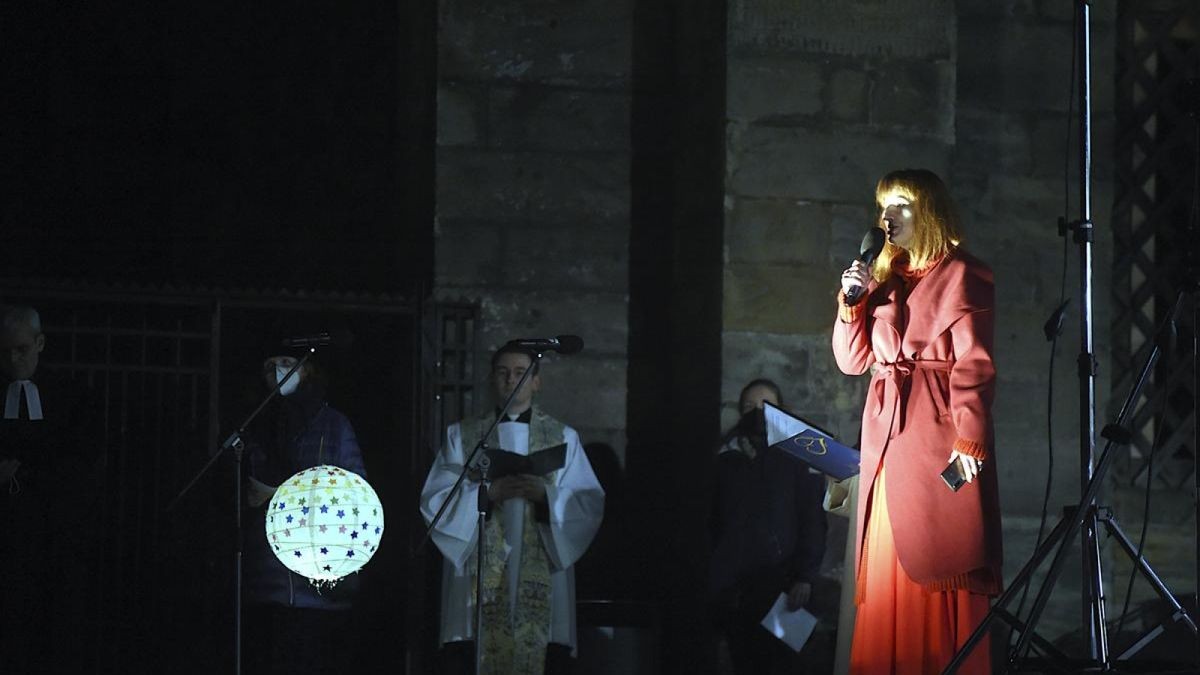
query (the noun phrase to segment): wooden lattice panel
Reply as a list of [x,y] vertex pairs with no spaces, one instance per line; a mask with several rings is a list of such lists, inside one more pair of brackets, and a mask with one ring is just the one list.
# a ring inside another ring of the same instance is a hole
[[[1115,163],[1116,197],[1113,214],[1114,242],[1112,352],[1113,358],[1112,401],[1123,401],[1153,346],[1155,333],[1170,313],[1182,281],[1185,256],[1197,242],[1185,236],[1194,196],[1196,132],[1195,107],[1184,94],[1190,80],[1200,76],[1200,4],[1192,0],[1163,0],[1148,2],[1128,0],[1120,6],[1116,105],[1118,129]],[[1135,436],[1131,450],[1116,466],[1115,477],[1123,485],[1144,485],[1148,479],[1154,489],[1190,493],[1195,465],[1195,382],[1191,346],[1194,333],[1193,295],[1186,296],[1174,342],[1166,342],[1163,357],[1148,379],[1134,414],[1127,424]],[[1158,447],[1151,471],[1147,460],[1152,447]]]

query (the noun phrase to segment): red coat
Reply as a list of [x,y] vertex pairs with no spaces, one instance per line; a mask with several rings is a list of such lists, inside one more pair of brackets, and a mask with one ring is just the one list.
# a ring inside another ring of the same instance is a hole
[[[872,282],[867,299],[856,308],[843,308],[833,330],[833,348],[840,370],[855,376],[873,369],[862,421],[857,557],[861,566],[867,504],[881,463],[886,464],[886,498],[899,562],[912,579],[932,590],[959,588],[992,595],[1000,591],[1002,554],[996,462],[991,411],[996,376],[992,358],[994,323],[994,293],[992,272],[980,261],[959,248],[934,267],[909,293],[898,273],[879,286]],[[985,460],[979,477],[956,492],[950,491],[939,476],[954,449]]]

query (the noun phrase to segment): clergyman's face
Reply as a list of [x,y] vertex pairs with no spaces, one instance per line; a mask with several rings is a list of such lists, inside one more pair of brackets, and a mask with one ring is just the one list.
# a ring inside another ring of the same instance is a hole
[[45,341],[44,335],[36,332],[26,323],[0,329],[0,368],[7,377],[13,380],[23,380],[32,378],[38,366],[40,354],[44,348]]
[[[497,403],[502,404],[516,387],[527,369],[531,367],[533,361],[528,355],[519,353],[504,353],[499,356],[492,371],[492,378],[497,398]],[[534,395],[540,388],[540,376],[536,373],[529,376],[521,390],[514,396],[510,411],[515,412],[522,412],[530,407]]]

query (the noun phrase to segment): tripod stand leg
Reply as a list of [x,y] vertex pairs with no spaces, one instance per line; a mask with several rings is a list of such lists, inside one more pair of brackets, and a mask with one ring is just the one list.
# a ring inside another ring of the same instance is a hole
[[1030,629],[1005,610],[1019,590],[1030,584],[1033,573],[1067,530],[1068,524],[1067,518],[1062,518],[1055,526],[1030,559],[994,603],[992,608],[968,638],[962,647],[943,671],[943,675],[951,675],[958,670],[985,635],[993,620],[1002,619],[1011,626],[1023,632]]
[[[1053,560],[1032,607],[1026,623],[1035,626],[1048,601],[1049,596],[1056,582],[1066,558],[1066,552],[1075,535],[1078,534],[1087,516],[1080,517],[1078,508],[1068,509],[1059,526],[1067,525],[1063,532],[1063,540]],[[1032,635],[1031,631],[1022,634],[1017,643],[1009,653],[1009,664],[1014,663],[1028,647]]]
[[1084,582],[1091,590],[1084,604],[1084,627],[1090,637],[1087,642],[1092,650],[1090,656],[1104,670],[1108,670],[1111,664],[1110,648],[1108,643],[1105,593],[1098,533],[1098,518],[1094,508],[1088,510],[1084,523],[1081,535],[1083,543],[1082,550],[1084,557]]
[[1193,635],[1198,635],[1197,624],[1175,598],[1169,589],[1145,559],[1144,556],[1139,556],[1137,550],[1116,521],[1115,517],[1109,509],[1100,509],[1100,519],[1104,522],[1110,536],[1116,540],[1121,548],[1160,597],[1172,607],[1172,615],[1146,633],[1129,648],[1119,656],[1117,660],[1125,660],[1133,656],[1161,634],[1168,622],[1183,621]]

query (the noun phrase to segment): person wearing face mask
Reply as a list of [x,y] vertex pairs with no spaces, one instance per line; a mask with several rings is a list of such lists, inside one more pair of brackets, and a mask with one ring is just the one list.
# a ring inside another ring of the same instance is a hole
[[262,384],[267,390],[282,382],[278,393],[244,434],[248,460],[246,506],[249,511],[243,526],[245,616],[244,665],[248,675],[263,673],[340,673],[346,662],[346,644],[349,637],[349,612],[359,587],[357,575],[351,575],[333,587],[317,590],[308,580],[287,570],[272,553],[264,535],[266,506],[278,485],[299,471],[318,465],[335,465],[367,478],[362,453],[350,421],[327,403],[321,372],[312,360],[288,376],[297,359],[289,356],[272,356],[262,364]]
[[[851,674],[940,673],[988,611],[989,597],[1001,592],[1002,547],[991,406],[995,388],[994,343],[994,289],[991,269],[962,248],[961,224],[945,183],[930,171],[918,169],[889,172],[875,187],[880,213],[878,225],[886,234],[886,244],[870,268],[858,260],[843,273],[831,344],[838,366],[846,375],[872,374],[863,413],[856,536],[856,624],[850,656]],[[964,673],[989,673],[987,638],[960,669]],[[948,468],[958,470],[966,482],[952,490],[940,475]],[[846,299],[853,287],[867,290],[856,302]]]
[[824,480],[808,465],[767,444],[763,401],[779,406],[783,405],[779,387],[768,379],[757,379],[744,386],[739,398],[740,421],[727,435],[716,459],[716,481],[710,525],[713,548],[710,563],[709,589],[716,628],[725,637],[736,674],[803,672],[808,661],[821,658],[807,647],[798,655],[759,624],[781,593],[787,594],[786,608],[793,611],[809,604],[826,544],[827,522],[823,508]]

